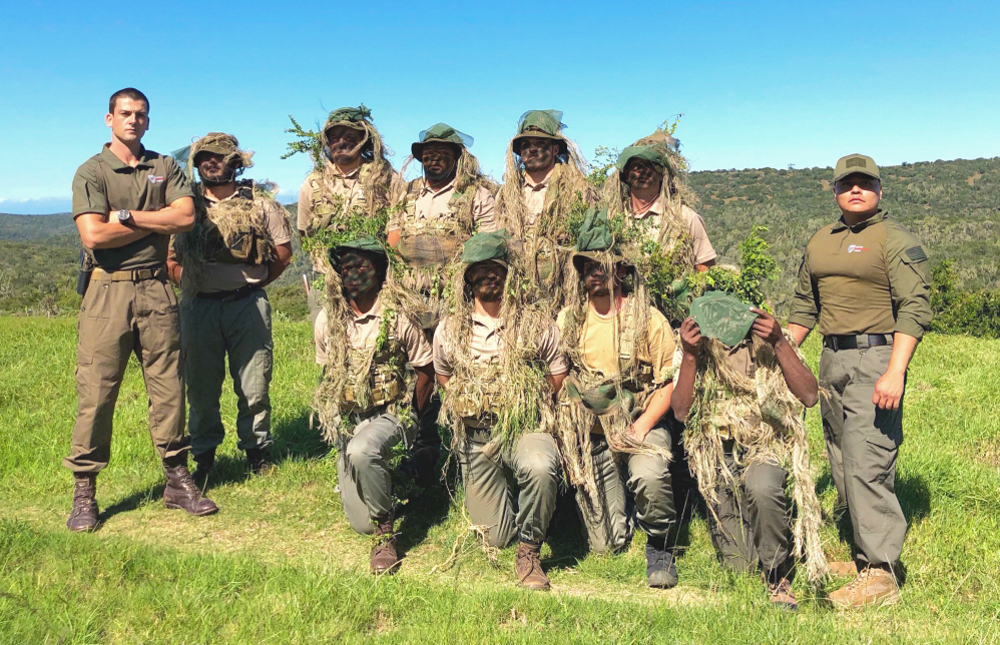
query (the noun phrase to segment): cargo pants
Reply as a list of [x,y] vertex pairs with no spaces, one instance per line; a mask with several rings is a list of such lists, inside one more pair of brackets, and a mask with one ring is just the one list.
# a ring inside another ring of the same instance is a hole
[[267,448],[272,442],[270,427],[271,407],[269,392],[273,362],[273,347],[270,306],[264,289],[256,289],[240,298],[209,299],[196,296],[185,300],[181,307],[181,338],[189,412],[188,428],[191,440],[191,451],[195,456],[214,449],[223,442],[225,431],[220,412],[220,400],[225,373],[227,355],[237,403],[236,431],[239,438],[238,448],[242,450]]
[[148,415],[149,429],[153,443],[161,459],[185,457],[190,446],[184,432],[184,385],[181,373],[180,330],[176,295],[165,281],[165,269],[160,277],[140,280],[120,279],[103,272],[95,272],[84,296],[78,320],[78,364],[76,372],[78,407],[70,453],[63,461],[64,466],[76,473],[98,473],[109,463],[114,410],[129,357],[134,352],[141,368],[149,400]]
[[854,349],[823,349],[820,364],[819,385],[829,393],[821,397],[822,420],[831,472],[841,503],[845,503],[852,523],[856,557],[860,564],[894,564],[900,559],[907,524],[895,492],[896,461],[902,440],[902,401],[898,411],[878,409],[872,401],[876,382],[887,370],[893,348],[891,344]]
[[790,555],[790,529],[786,493],[787,471],[776,465],[757,462],[738,468],[733,455],[732,441],[725,443],[727,467],[736,474],[738,483],[736,487],[721,484],[715,488],[720,503],[708,512],[709,531],[715,551],[723,565],[740,572],[755,571],[758,566],[766,573],[784,566]]
[[[555,507],[561,474],[561,464],[555,437],[546,433],[523,434],[509,450],[494,450],[490,444],[488,431],[467,428],[468,438],[459,451],[458,457],[464,484],[466,505],[472,524],[486,529],[488,546],[503,548],[516,537],[523,541],[539,544],[544,541]],[[516,506],[507,479],[507,471],[512,473],[519,489]]]
[[[593,509],[585,491],[578,489],[575,494],[579,513],[586,531],[589,548],[597,553],[622,551],[627,545],[633,529],[628,506],[630,495],[634,500],[635,514],[639,527],[649,535],[657,537],[665,536],[676,519],[676,514],[668,459],[654,455],[628,454],[612,454],[604,435],[592,434],[592,459],[600,506]],[[660,425],[649,430],[644,442],[671,451],[671,439],[668,430]]]

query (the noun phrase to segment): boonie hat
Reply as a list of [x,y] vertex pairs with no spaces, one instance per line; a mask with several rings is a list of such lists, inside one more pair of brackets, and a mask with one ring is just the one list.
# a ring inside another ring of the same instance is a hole
[[422,153],[424,146],[428,143],[436,142],[453,144],[462,148],[469,148],[473,145],[474,141],[472,137],[459,131],[445,123],[438,123],[423,131],[418,136],[419,141],[415,142],[411,145],[411,155],[418,161],[422,161]]

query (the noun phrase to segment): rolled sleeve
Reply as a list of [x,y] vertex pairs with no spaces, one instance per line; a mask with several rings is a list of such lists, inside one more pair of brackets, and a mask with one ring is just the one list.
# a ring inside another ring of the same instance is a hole
[[889,239],[887,246],[889,277],[892,301],[897,313],[895,331],[920,339],[930,327],[933,316],[930,300],[930,285],[927,256],[919,242],[909,234],[900,234]]
[[262,209],[265,220],[265,225],[272,239],[273,243],[277,246],[291,242],[291,228],[284,208],[277,202],[271,199],[264,199],[262,205]]
[[559,329],[555,322],[549,321],[547,327],[540,332],[537,357],[546,367],[545,371],[546,375],[560,375],[568,372],[570,364],[567,356],[558,350],[560,336]]
[[164,157],[168,171],[165,192],[165,203],[169,205],[181,198],[194,196],[193,189],[191,183],[181,167],[171,156]]
[[104,187],[97,181],[95,164],[88,162],[79,167],[74,177],[72,185],[72,210],[74,219],[80,215],[88,213],[95,213],[105,216],[111,211]]
[[789,324],[796,324],[811,330],[815,326],[819,313],[816,290],[812,278],[808,260],[808,248],[803,256],[799,269],[795,292],[791,305],[791,312],[788,320]]

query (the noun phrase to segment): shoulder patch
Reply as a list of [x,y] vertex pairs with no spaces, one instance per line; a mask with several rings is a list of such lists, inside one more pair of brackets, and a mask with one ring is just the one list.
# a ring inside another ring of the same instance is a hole
[[924,261],[928,259],[926,254],[922,247],[918,245],[908,248],[905,252],[908,258],[912,262],[917,262]]

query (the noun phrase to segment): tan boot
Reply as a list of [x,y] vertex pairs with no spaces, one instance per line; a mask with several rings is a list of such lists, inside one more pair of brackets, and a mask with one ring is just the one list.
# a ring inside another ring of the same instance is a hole
[[845,562],[829,562],[828,565],[829,572],[831,576],[844,578],[849,577],[854,577],[858,575],[858,571],[856,563],[853,561],[849,561]]
[[515,573],[518,580],[518,585],[528,589],[546,591],[550,589],[550,583],[540,564],[540,544],[536,545],[520,540],[515,552]]
[[399,563],[398,557],[395,548],[394,519],[390,516],[387,520],[376,523],[374,542],[370,555],[370,569],[373,574],[395,573]]
[[868,566],[860,572],[854,581],[830,594],[829,599],[832,603],[842,608],[861,607],[871,605],[888,605],[897,603],[901,598],[899,588],[894,575],[890,572],[878,567]]

